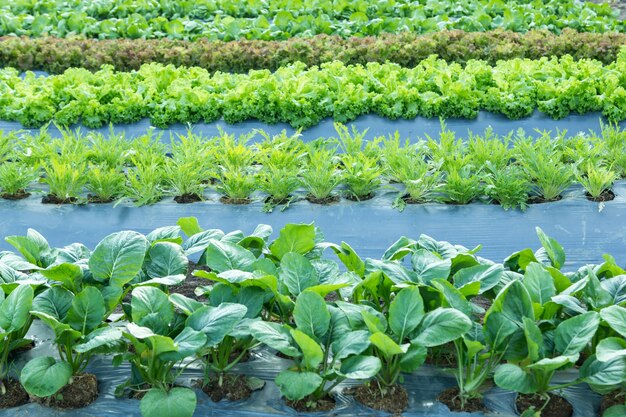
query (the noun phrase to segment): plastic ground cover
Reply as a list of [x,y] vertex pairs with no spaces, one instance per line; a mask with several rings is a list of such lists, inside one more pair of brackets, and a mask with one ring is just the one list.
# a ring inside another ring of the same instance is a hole
[[[482,244],[481,256],[500,262],[513,252],[527,247],[537,249],[540,245],[534,228],[538,226],[562,244],[567,254],[566,269],[572,270],[589,263],[601,263],[603,253],[611,253],[619,264],[626,264],[626,181],[620,181],[614,186],[615,200],[604,203],[595,203],[587,200],[580,185],[569,188],[560,201],[529,206],[525,212],[514,210],[504,211],[500,205],[478,203],[462,206],[439,204],[407,205],[402,213],[391,207],[399,192],[389,187],[370,200],[360,202],[344,201],[326,206],[309,203],[305,200],[292,203],[289,208],[281,212],[279,206],[270,214],[262,212],[263,202],[257,201],[247,205],[227,205],[219,202],[217,193],[207,194],[207,201],[188,204],[177,204],[170,198],[151,206],[134,207],[128,204],[78,205],[50,205],[41,203],[41,195],[35,195],[20,201],[0,201],[0,229],[2,236],[26,234],[27,228],[34,228],[45,236],[52,246],[59,247],[79,241],[92,249],[106,235],[122,230],[135,230],[145,234],[158,227],[174,225],[180,217],[196,216],[203,227],[250,232],[260,223],[272,225],[275,236],[285,224],[314,222],[323,232],[327,241],[338,243],[348,241],[361,257],[380,258],[386,249],[402,235],[417,238],[421,233],[443,240],[470,247]],[[0,250],[14,250],[5,242],[0,240]]]
[[[458,138],[467,138],[469,131],[479,135],[490,126],[497,135],[504,135],[521,128],[529,135],[538,136],[537,130],[553,132],[567,130],[569,136],[581,132],[600,131],[600,121],[604,119],[600,113],[590,113],[583,115],[571,115],[559,120],[555,120],[538,111],[530,117],[518,120],[511,120],[502,115],[481,111],[476,119],[449,119],[445,121],[447,129],[456,133]],[[427,135],[436,139],[441,131],[441,119],[419,117],[409,120],[405,119],[391,120],[375,115],[365,115],[347,123],[362,131],[369,129],[365,138],[370,139],[380,136],[386,136],[397,131],[402,139],[410,139],[414,141]],[[271,125],[257,121],[247,121],[230,125],[221,120],[209,124],[199,123],[193,125],[193,132],[207,136],[218,136],[220,128],[229,133],[246,134],[255,129],[261,129],[270,134],[277,134],[284,130],[289,134],[296,132],[290,125],[283,123]],[[332,119],[326,118],[316,126],[302,131],[302,139],[306,141],[314,140],[320,137],[332,137],[336,135]],[[115,133],[124,133],[128,139],[146,134],[151,125],[147,118],[139,122],[128,125],[119,124],[112,127]],[[155,128],[155,133],[164,133],[160,140],[169,143],[171,134],[185,134],[189,126],[181,124],[175,124],[166,129]],[[21,130],[35,134],[39,129],[26,129],[17,122],[0,121],[0,131],[7,132]],[[94,131],[107,135],[111,129],[107,126],[96,129],[90,129],[83,126],[73,126],[83,132]],[[52,137],[61,137],[61,133],[57,127],[51,124],[47,130]],[[626,127],[626,121],[622,121],[619,126]],[[258,134],[256,140],[263,139]]]
[[[253,417],[301,415],[306,416],[383,416],[389,414],[369,409],[340,392],[348,386],[353,385],[350,381],[339,385],[334,391],[337,405],[335,411],[324,413],[298,413],[284,404],[277,387],[272,381],[279,372],[289,366],[290,361],[276,356],[271,350],[264,348],[254,352],[250,361],[238,365],[232,372],[262,378],[266,383],[262,390],[254,392],[250,398],[241,401],[213,403],[202,391],[197,390],[198,403],[193,417],[208,416],[233,417],[244,416]],[[489,389],[485,397],[485,404],[490,413],[451,413],[447,407],[436,400],[437,395],[446,388],[455,386],[455,378],[441,369],[425,365],[414,373],[406,376],[403,385],[409,393],[409,408],[402,416],[411,417],[496,416],[515,417],[514,402],[515,394],[496,388]],[[86,370],[97,375],[99,382],[99,398],[86,408],[74,410],[56,410],[32,403],[14,409],[0,410],[0,417],[141,417],[138,400],[115,398],[114,393],[116,386],[124,382],[130,374],[130,367],[127,363],[117,367],[112,366],[110,357],[96,356]],[[584,384],[565,389],[562,394],[574,407],[574,417],[593,417],[599,405],[600,396],[594,393]],[[50,341],[53,335],[47,326],[36,320],[28,333],[36,338],[36,347],[19,358],[18,368],[34,356],[55,356],[55,350]],[[179,384],[191,386],[202,374],[200,369],[192,366],[180,377]],[[571,380],[573,373],[567,371],[555,376],[554,383]]]

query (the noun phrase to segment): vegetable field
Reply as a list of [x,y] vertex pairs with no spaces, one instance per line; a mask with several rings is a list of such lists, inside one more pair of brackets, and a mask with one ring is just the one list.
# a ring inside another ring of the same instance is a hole
[[614,2],[573,0],[356,0],[199,0],[13,0],[0,4],[0,417],[194,417],[357,416],[462,417],[626,417],[626,26]]

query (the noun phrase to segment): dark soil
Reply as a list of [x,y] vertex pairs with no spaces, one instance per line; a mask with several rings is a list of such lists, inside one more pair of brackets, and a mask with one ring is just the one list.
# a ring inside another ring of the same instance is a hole
[[359,202],[360,201],[366,201],[372,199],[375,195],[375,193],[371,193],[367,195],[363,196],[357,196],[348,193],[345,198],[351,201],[355,201]]
[[105,204],[113,202],[115,200],[112,198],[105,199],[95,195],[89,194],[88,197],[88,202],[92,204]]
[[33,400],[46,406],[64,409],[82,408],[90,404],[98,398],[98,386],[96,376],[88,373],[84,373],[73,377],[73,381],[51,397],[39,398],[41,397],[33,397]]
[[348,394],[352,394],[357,401],[371,408],[378,410],[386,411],[393,414],[401,414],[408,406],[408,394],[405,388],[399,385],[395,385],[388,388],[386,395],[382,396],[378,381],[374,380],[367,384],[344,391]]
[[144,384],[139,387],[131,390],[128,396],[131,399],[141,400],[147,393],[151,388],[152,387],[148,384]]
[[205,385],[203,380],[201,387],[203,392],[204,392],[210,397],[213,402],[218,402],[222,400],[235,401],[246,399],[251,395],[252,391],[250,388],[245,376],[238,375],[226,374],[223,379],[221,388],[219,385],[219,380],[217,376],[212,376],[207,384]]
[[244,205],[249,204],[253,201],[252,200],[248,198],[238,198],[240,199],[234,198],[229,198],[224,196],[220,198],[220,202],[224,204],[237,205]]
[[274,205],[272,206],[276,206],[286,204],[290,202],[290,197],[285,198],[281,199],[276,199],[270,196],[268,196],[264,201],[264,203]]
[[424,363],[444,368],[457,368],[457,360],[454,346],[451,342],[447,344],[442,346],[435,347],[430,349]]
[[600,408],[600,416],[602,416],[607,409],[613,406],[618,405],[623,405],[626,400],[626,396],[624,392],[620,390],[615,390],[610,393],[603,396],[601,401]]
[[2,381],[6,389],[6,393],[4,395],[0,395],[0,409],[16,407],[25,404],[29,402],[29,395],[24,389],[20,382],[14,379],[10,378]]
[[615,196],[614,192],[610,190],[604,190],[597,198],[593,198],[587,191],[585,194],[587,199],[591,201],[598,202],[604,202],[614,200]]
[[464,206],[472,203],[475,200],[472,200],[466,203],[457,202],[457,201],[448,200],[444,200],[443,203],[447,205],[458,206]]
[[411,198],[409,194],[406,194],[401,197],[401,199],[407,204],[412,204],[412,205],[417,204],[421,204],[424,202],[422,201]]
[[[549,394],[550,398],[549,402],[541,412],[541,417],[571,417],[573,414],[573,408],[565,398],[555,395]],[[518,394],[515,403],[517,410],[520,415],[525,411],[531,407],[535,407],[535,410],[539,410],[544,406],[545,400],[536,395]]]
[[486,297],[485,297],[481,295],[477,295],[470,300],[472,303],[484,309],[485,313],[477,314],[476,315],[479,321],[479,323],[483,324],[484,318],[486,311],[491,307],[492,303],[492,301]]
[[317,412],[330,411],[334,409],[336,404],[334,399],[330,395],[323,398],[312,403],[308,396],[301,400],[297,401],[293,401],[285,399],[285,403],[290,407],[294,409],[299,412]]
[[197,194],[187,194],[189,193],[174,197],[174,201],[180,204],[185,204],[202,201],[202,197]]
[[334,291],[329,293],[323,298],[328,302],[334,302],[338,300],[340,300],[340,298],[337,293],[338,292]]
[[53,194],[46,194],[42,199],[42,203],[45,204],[73,204],[77,202],[77,198],[73,197],[68,198],[66,199],[62,199]]
[[20,190],[14,194],[4,193],[0,196],[5,199],[10,200],[19,200],[24,199],[30,196],[31,194],[22,189],[23,190]]
[[310,194],[306,195],[306,199],[310,202],[314,204],[318,204],[325,205],[332,204],[338,202],[341,198],[337,195],[331,195],[325,198],[317,198]]
[[487,410],[483,403],[482,399],[477,398],[473,398],[466,401],[464,408],[461,408],[461,402],[459,396],[459,391],[458,387],[452,387],[441,392],[437,398],[440,402],[447,406],[452,412],[483,412],[487,411]]
[[189,261],[186,279],[181,283],[177,285],[169,287],[170,293],[177,293],[196,300],[201,301],[206,298],[203,296],[197,296],[195,293],[195,289],[200,286],[212,285],[213,281],[207,279],[194,276],[193,271],[198,270],[210,271],[209,267],[205,265],[201,265],[197,264],[192,261]]
[[35,341],[31,340],[25,345],[20,347],[9,352],[9,357],[12,358],[16,357],[18,355],[31,350],[35,347]]
[[558,201],[562,199],[562,196],[559,195],[558,197],[552,200],[547,200],[540,196],[531,196],[527,201],[528,204],[541,204],[549,202],[553,202]]

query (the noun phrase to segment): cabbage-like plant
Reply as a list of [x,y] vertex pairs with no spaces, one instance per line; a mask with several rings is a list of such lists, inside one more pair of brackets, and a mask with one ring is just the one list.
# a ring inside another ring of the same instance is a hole
[[30,341],[23,339],[32,323],[32,317],[30,313],[34,296],[34,292],[31,286],[27,284],[17,285],[6,297],[4,291],[0,290],[0,396],[5,395],[7,390],[5,385],[9,376],[10,368],[9,354]]
[[525,286],[519,281],[512,281],[499,293],[487,314],[487,319],[492,319],[495,314],[502,325],[499,329],[509,334],[510,340],[504,356],[508,363],[498,366],[494,375],[494,382],[502,388],[539,398],[542,402],[536,411],[540,412],[550,401],[550,393],[583,382],[596,385],[613,385],[622,381],[626,376],[626,360],[614,360],[607,362],[600,362],[595,355],[588,358],[580,369],[578,377],[570,381],[558,384],[551,384],[555,371],[572,367],[577,361],[581,352],[592,340],[600,324],[600,316],[597,312],[591,311],[569,318],[555,325],[549,322],[536,322],[535,317],[535,310],[531,296]]
[[54,333],[54,343],[57,347],[60,359],[48,356],[34,358],[26,364],[21,373],[21,380],[27,393],[39,397],[52,397],[66,385],[71,383],[84,372],[92,357],[98,353],[110,353],[120,348],[121,330],[106,323],[107,311],[104,297],[96,287],[87,287],[75,294],[60,286],[53,286],[34,298],[31,313],[50,327]]
[[379,372],[381,364],[379,359],[364,352],[371,346],[368,331],[351,331],[348,319],[341,310],[329,307],[321,296],[312,291],[305,290],[297,296],[293,313],[294,325],[265,322],[255,322],[250,325],[253,336],[260,341],[294,359],[295,365],[279,373],[275,381],[284,397],[296,404],[304,400],[306,408],[314,409],[318,402],[328,397],[332,389],[347,378],[361,380],[366,380],[374,376]]
[[131,350],[114,358],[114,364],[120,364],[124,359],[131,363],[132,375],[128,381],[117,388],[116,393],[120,394],[128,387],[141,397],[140,408],[143,417],[157,417],[174,415],[184,417],[192,417],[196,404],[196,395],[190,388],[176,387],[174,383],[178,374],[188,366],[182,364],[187,358],[192,358],[207,343],[207,336],[202,332],[187,325],[185,315],[176,311],[174,305],[166,294],[157,288],[151,287],[138,287],[133,290],[131,302],[131,319],[123,333],[124,338],[133,346]]

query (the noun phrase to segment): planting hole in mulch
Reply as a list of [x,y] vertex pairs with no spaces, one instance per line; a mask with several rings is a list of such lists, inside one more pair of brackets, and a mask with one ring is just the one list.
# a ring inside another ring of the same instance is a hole
[[52,396],[43,398],[37,397],[33,397],[34,401],[47,406],[62,409],[68,409],[81,408],[87,406],[97,399],[98,395],[98,383],[95,375],[87,373],[83,373],[72,377],[72,381],[58,392]]
[[62,199],[53,194],[48,194],[43,197],[42,198],[42,204],[72,204],[77,203],[78,199],[74,197],[71,197],[66,199]]
[[30,196],[32,194],[24,190],[20,190],[14,194],[4,193],[0,196],[5,199],[10,200],[19,200],[24,199]]
[[191,194],[187,193],[182,195],[174,197],[174,201],[177,203],[181,204],[185,204],[197,202],[202,201],[202,197],[197,194]]
[[253,201],[252,200],[248,198],[229,198],[224,196],[220,198],[220,202],[224,204],[235,205],[245,205],[249,204]]
[[527,203],[530,204],[541,204],[550,202],[554,202],[558,201],[562,199],[563,198],[560,194],[557,198],[550,200],[548,200],[540,196],[532,196],[528,198]]
[[375,193],[371,193],[364,196],[356,196],[352,194],[346,194],[346,199],[357,202],[370,200],[371,199],[375,196]]
[[29,402],[29,396],[19,381],[9,378],[2,381],[6,390],[5,394],[0,395],[0,409],[16,407],[25,404]]
[[304,399],[297,401],[293,401],[285,399],[285,403],[290,407],[294,409],[299,412],[319,412],[330,411],[334,409],[336,404],[334,398],[327,396],[317,401],[311,401],[309,397],[305,397]]
[[[573,407],[566,399],[557,395],[549,394],[550,399],[541,412],[541,417],[571,417],[573,414]],[[517,411],[520,415],[532,406],[536,410],[540,410],[545,405],[545,399],[533,394],[528,395],[524,394],[518,394],[515,403]]]
[[14,358],[19,355],[25,352],[27,352],[31,350],[35,347],[35,341],[33,340],[26,340],[28,341],[24,344],[16,348],[10,352],[9,353],[9,358]]
[[423,201],[411,198],[409,194],[406,194],[401,197],[401,198],[406,204],[410,204],[412,205],[425,203]]
[[449,343],[444,345],[431,348],[428,353],[425,360],[425,364],[436,366],[444,368],[457,368],[457,360],[454,345],[451,343]]
[[586,198],[591,201],[598,202],[603,202],[610,201],[614,199],[615,199],[615,195],[613,191],[609,190],[604,190],[597,198],[593,198],[587,191],[585,194]]
[[452,387],[441,392],[437,398],[440,402],[444,404],[453,412],[485,412],[487,410],[483,403],[482,399],[478,398],[474,398],[466,400],[465,405],[462,409],[459,394],[459,387]]
[[92,204],[105,204],[113,202],[115,200],[112,198],[103,198],[90,194],[88,196],[88,202]]
[[314,204],[326,205],[335,203],[339,201],[340,197],[337,195],[329,195],[328,197],[322,198],[317,198],[310,194],[306,195],[306,200]]
[[619,405],[623,405],[626,400],[626,392],[619,390],[615,390],[603,396],[600,405],[600,416],[602,416],[607,409],[613,406]]
[[257,378],[252,378],[241,375],[227,374],[223,376],[221,387],[218,376],[211,376],[209,382],[205,386],[204,381],[200,382],[202,391],[206,393],[210,397],[213,402],[218,402],[222,400],[233,401],[239,401],[249,398],[253,391],[260,389],[264,386],[264,382]]
[[383,397],[378,381],[374,380],[366,384],[345,390],[344,393],[353,395],[355,399],[362,404],[374,409],[388,412],[394,414],[401,414],[408,406],[408,394],[405,388],[399,385],[394,385],[387,388],[387,391]]

